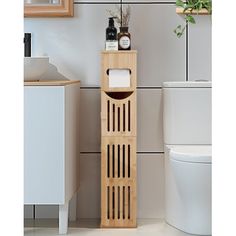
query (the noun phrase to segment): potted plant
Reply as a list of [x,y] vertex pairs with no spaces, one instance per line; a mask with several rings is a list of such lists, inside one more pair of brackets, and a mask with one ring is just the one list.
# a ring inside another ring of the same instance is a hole
[[174,31],[174,32],[177,36],[179,38],[182,36],[186,28],[186,25],[189,23],[195,24],[196,22],[193,16],[193,15],[197,15],[202,13],[203,10],[203,14],[211,14],[212,12],[212,0],[189,0],[185,1],[181,0],[176,0],[176,6],[182,9],[182,11],[177,13],[181,13],[186,15],[185,16],[186,23],[184,26],[180,25],[178,25]]

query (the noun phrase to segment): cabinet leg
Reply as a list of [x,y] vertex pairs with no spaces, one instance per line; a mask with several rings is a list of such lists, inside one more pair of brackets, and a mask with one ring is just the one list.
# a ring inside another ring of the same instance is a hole
[[69,204],[68,202],[62,205],[59,205],[59,234],[65,234],[67,233],[68,225],[68,214],[69,208]]

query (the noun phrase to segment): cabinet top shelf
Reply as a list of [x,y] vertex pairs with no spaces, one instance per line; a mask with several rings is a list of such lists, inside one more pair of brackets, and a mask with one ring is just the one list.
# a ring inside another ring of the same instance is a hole
[[188,10],[184,12],[183,8],[179,7],[176,8],[176,13],[179,14],[188,14],[190,13],[193,15],[210,15],[210,13],[206,10],[208,9],[203,9],[199,11],[195,10],[194,10],[191,12],[189,11],[191,10]]
[[39,80],[37,81],[24,81],[24,86],[64,86],[77,83],[80,83],[80,80]]
[[105,54],[126,54],[137,53],[137,50],[110,50],[112,51],[107,50],[103,50],[102,53]]

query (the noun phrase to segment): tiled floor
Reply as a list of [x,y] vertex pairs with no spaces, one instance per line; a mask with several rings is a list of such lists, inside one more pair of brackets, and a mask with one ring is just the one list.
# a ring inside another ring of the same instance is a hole
[[[134,229],[103,229],[99,228],[99,220],[79,220],[78,222],[74,222],[70,223],[67,235],[98,236],[189,236],[189,235],[170,226],[166,224],[164,220],[154,219],[143,219],[138,221],[138,228]],[[39,220],[38,221],[26,220],[25,223],[24,236],[45,236],[58,235],[58,224],[56,220],[50,220]]]

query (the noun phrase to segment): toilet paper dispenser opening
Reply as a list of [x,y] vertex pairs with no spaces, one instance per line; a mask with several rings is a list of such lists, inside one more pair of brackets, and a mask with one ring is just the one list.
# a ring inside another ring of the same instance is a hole
[[108,69],[106,72],[108,76],[108,82],[110,88],[126,88],[131,86],[131,70],[129,69]]
[[107,69],[107,71],[106,72],[109,77],[109,71],[113,70],[126,71],[128,70],[130,75],[131,75],[131,70],[129,69]]

